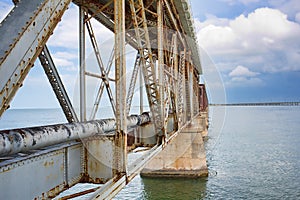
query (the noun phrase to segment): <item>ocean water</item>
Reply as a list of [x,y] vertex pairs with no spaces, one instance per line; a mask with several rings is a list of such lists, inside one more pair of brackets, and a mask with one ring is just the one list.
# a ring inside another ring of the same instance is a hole
[[[166,179],[142,178],[138,176],[121,191],[115,198],[116,200],[139,199],[168,199],[172,200],[191,199],[290,199],[300,199],[300,107],[287,107],[283,106],[265,107],[240,107],[210,107],[210,121],[209,136],[206,142],[207,160],[209,171],[209,177],[197,179]],[[57,109],[36,109],[32,110],[28,109],[20,110],[8,110],[0,120],[0,129],[6,129],[16,127],[21,127],[60,123],[66,122],[61,111]]]
[[138,177],[117,195],[115,199],[121,200],[130,199],[141,199],[158,200],[162,199],[175,200],[218,199],[266,199],[270,200],[279,199],[300,199],[300,107],[210,107],[212,118],[210,117],[209,139],[206,142],[207,160],[209,171],[209,177],[197,179],[151,179]]

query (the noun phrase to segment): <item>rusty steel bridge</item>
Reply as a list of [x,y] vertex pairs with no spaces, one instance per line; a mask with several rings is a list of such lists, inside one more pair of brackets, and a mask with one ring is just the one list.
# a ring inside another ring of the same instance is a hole
[[[205,86],[199,82],[202,71],[191,8],[188,0],[13,0],[14,7],[0,24],[0,116],[10,108],[10,104],[37,59],[43,68],[68,123],[38,127],[29,127],[7,130],[0,130],[0,199],[68,199],[89,194],[89,199],[111,199],[141,171],[146,176],[176,176],[198,177],[207,175],[205,152],[202,138],[207,134],[207,109],[208,105]],[[51,55],[51,49],[47,49],[47,42],[63,16],[71,4],[78,6],[79,46],[78,51],[79,73],[80,107],[78,112],[70,98]],[[113,50],[108,65],[104,65],[100,49],[91,19],[103,25],[114,34]],[[91,105],[87,105],[87,76],[101,80],[101,84],[93,89],[97,91],[89,119],[86,112]],[[101,111],[99,104],[105,93],[108,98],[114,117],[110,119],[96,119],[97,113]],[[97,62],[98,73],[87,71],[86,43],[89,38]],[[126,61],[126,45],[130,46],[137,52],[130,80],[126,79],[126,71],[129,67]],[[141,112],[132,114],[131,109],[136,86],[138,79],[145,89],[140,92]],[[71,195],[64,195],[64,191],[71,189],[82,183],[95,183],[95,188],[78,192],[76,188]],[[146,150],[133,162],[130,155],[142,147]],[[147,96],[149,110],[143,110],[143,96]],[[107,76],[114,70],[114,78]]]

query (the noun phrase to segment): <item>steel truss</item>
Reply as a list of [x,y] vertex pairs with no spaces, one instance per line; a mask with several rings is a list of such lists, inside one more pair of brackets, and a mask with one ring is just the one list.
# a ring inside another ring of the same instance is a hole
[[[90,20],[88,20],[85,22],[89,34],[96,58],[100,71],[100,76],[106,88],[107,92],[113,111],[114,115],[116,115],[116,108],[112,91],[109,83],[110,81],[108,77],[108,75],[104,68],[104,66],[100,53],[97,42]],[[87,73],[85,74],[93,76],[93,74],[91,73]],[[86,13],[85,16],[86,20],[88,17],[88,16]]]
[[154,55],[152,53],[152,49],[151,44],[147,22],[146,14],[145,12],[150,10],[145,9],[143,0],[129,0],[132,17],[133,22],[135,31],[138,48],[140,54],[142,66],[142,70],[146,87],[147,97],[148,95],[148,100],[152,115],[152,118],[155,125],[155,132],[161,136],[163,132],[162,116],[161,99],[159,95],[159,87],[156,81],[157,77],[155,71]]
[[70,122],[77,122],[79,121],[77,117],[77,115],[70,100],[66,91],[63,83],[55,66],[49,51],[46,45],[45,45],[40,55],[39,54],[39,59],[44,70],[59,102],[64,113],[69,123]]

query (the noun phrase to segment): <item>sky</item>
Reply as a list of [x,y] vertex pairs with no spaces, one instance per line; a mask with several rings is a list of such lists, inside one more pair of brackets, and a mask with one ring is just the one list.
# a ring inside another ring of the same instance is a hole
[[[202,66],[204,74],[201,79],[207,83],[211,103],[265,102],[286,101],[300,101],[300,12],[299,0],[190,0],[193,13],[196,33],[201,53]],[[70,6],[47,43],[71,100],[78,104],[78,7]],[[39,62],[37,61],[24,82],[23,86],[18,92],[11,104],[11,108],[49,108],[60,107],[56,99]],[[103,61],[106,65],[113,40],[113,35],[105,28],[97,23],[93,23],[103,57]],[[1,0],[0,5],[0,22],[4,18],[12,7],[11,0]],[[89,70],[96,71],[94,64],[95,60],[92,53],[92,48],[88,45],[87,52],[87,61],[93,66]],[[131,67],[135,55],[129,47],[128,63]],[[95,91],[89,91],[90,96],[95,96]],[[107,105],[107,101],[103,101],[103,106]],[[90,81],[95,84],[95,80]]]
[[[212,0],[208,1],[202,0],[191,1],[199,45],[211,59],[220,75],[226,92],[226,100],[228,103],[237,102],[263,102],[286,101],[300,101],[300,38],[300,5],[298,0]],[[210,86],[211,91],[218,88],[219,86]],[[205,77],[207,68],[203,65]],[[218,99],[210,99],[214,102],[218,102]]]

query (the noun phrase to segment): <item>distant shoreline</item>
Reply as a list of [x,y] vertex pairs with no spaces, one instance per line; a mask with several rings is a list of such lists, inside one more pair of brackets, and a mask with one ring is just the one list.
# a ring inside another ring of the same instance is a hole
[[300,106],[300,102],[266,102],[264,103],[236,103],[220,104],[209,104],[209,106]]

